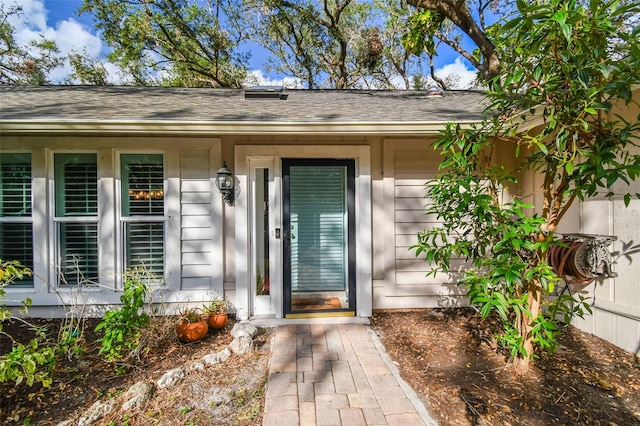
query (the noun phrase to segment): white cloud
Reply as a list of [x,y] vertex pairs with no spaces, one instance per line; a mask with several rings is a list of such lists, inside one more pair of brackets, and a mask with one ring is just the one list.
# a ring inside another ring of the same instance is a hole
[[245,80],[245,84],[249,85],[272,86],[283,86],[287,88],[303,88],[304,86],[301,80],[297,78],[291,77],[285,77],[281,79],[274,79],[264,75],[264,72],[261,70],[253,70],[249,72],[247,77]]
[[435,75],[440,78],[446,81],[452,81],[450,89],[470,89],[474,88],[477,75],[477,70],[473,69],[468,69],[465,64],[462,57],[458,56],[453,63],[444,66],[435,70]]
[[[41,39],[41,36],[55,42],[60,50],[60,54],[65,56],[73,52],[81,53],[85,51],[93,59],[99,58],[102,48],[102,42],[98,36],[94,34],[87,28],[74,19],[70,18],[56,22],[53,27],[47,23],[48,13],[43,0],[21,0],[17,3],[23,8],[20,16],[12,18],[11,23],[15,28],[17,42],[23,46],[27,46],[31,41]],[[54,82],[60,82],[71,73],[71,66],[66,62],[64,65],[52,71],[50,77]]]
[[8,6],[18,5],[22,8],[20,16],[12,15],[10,20],[10,24],[19,29],[25,26],[25,25],[36,31],[40,31],[46,28],[47,14],[48,13],[44,6],[44,3],[40,0],[22,0],[20,1],[16,1],[10,2]]

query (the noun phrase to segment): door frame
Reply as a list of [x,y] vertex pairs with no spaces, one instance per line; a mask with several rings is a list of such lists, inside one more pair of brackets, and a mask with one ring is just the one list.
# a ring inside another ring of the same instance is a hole
[[[371,170],[370,147],[366,145],[247,145],[236,143],[234,151],[234,173],[236,181],[236,198],[232,216],[225,218],[225,229],[230,230],[235,225],[235,237],[233,241],[227,237],[227,249],[233,250],[232,245],[235,240],[235,278],[232,270],[225,273],[225,290],[235,304],[237,317],[243,320],[252,317],[252,287],[255,277],[252,273],[252,242],[251,212],[249,200],[251,178],[249,160],[254,159],[274,160],[275,167],[274,184],[274,205],[273,209],[275,226],[282,228],[282,202],[281,195],[282,181],[281,158],[336,158],[351,159],[355,161],[355,256],[357,260],[355,274],[356,298],[356,311],[358,317],[370,317],[372,313],[372,253]],[[282,239],[276,239],[273,232],[274,256],[278,256],[278,266],[270,267],[272,294],[276,318],[283,318],[283,272],[273,273],[282,270]],[[227,215],[230,209],[226,209]]]

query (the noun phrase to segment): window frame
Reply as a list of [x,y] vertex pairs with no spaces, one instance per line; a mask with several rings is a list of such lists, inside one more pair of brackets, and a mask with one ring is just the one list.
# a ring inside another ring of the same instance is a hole
[[[30,251],[31,253],[31,265],[27,265],[28,262],[20,262],[29,267],[33,274],[36,267],[35,262],[36,262],[34,248],[35,243],[34,218],[35,203],[34,202],[34,154],[29,150],[4,150],[0,152],[0,156],[4,156],[21,155],[28,156],[29,166],[29,196],[30,210],[28,215],[18,215],[4,216],[0,210],[0,224],[24,224],[29,226],[31,231]],[[17,281],[7,286],[7,289],[13,288],[18,289],[34,289],[35,285],[35,278],[33,275],[22,280]],[[0,197],[3,196],[2,182],[0,182]],[[22,260],[20,259],[8,259],[2,259],[3,261],[14,260]],[[1,167],[2,162],[0,162]]]
[[[71,290],[81,288],[85,289],[97,288],[101,285],[102,259],[102,242],[100,236],[101,210],[100,178],[101,174],[100,153],[97,151],[77,150],[72,151],[56,150],[51,152],[51,162],[49,178],[50,198],[49,205],[51,229],[51,240],[53,259],[51,281],[58,290]],[[76,155],[94,155],[96,163],[96,201],[95,214],[87,214],[65,215],[59,216],[58,201],[66,199],[57,193],[59,177],[56,160],[57,155],[71,156]],[[65,284],[62,279],[62,272],[61,245],[62,241],[61,234],[62,224],[96,224],[96,249],[97,275],[94,280],[79,285],[79,283]]]
[[[131,224],[161,223],[163,227],[162,238],[163,245],[162,250],[162,276],[156,276],[157,280],[152,283],[155,287],[168,288],[169,284],[165,278],[168,276],[167,253],[167,248],[168,226],[169,220],[168,209],[169,201],[167,195],[169,171],[168,170],[168,154],[166,151],[154,150],[150,151],[130,150],[122,150],[117,152],[114,164],[115,174],[115,181],[116,203],[115,208],[116,212],[118,251],[116,263],[119,276],[123,276],[128,267],[127,226]],[[125,194],[124,184],[123,167],[123,158],[127,156],[135,156],[133,155],[148,156],[155,156],[157,155],[162,157],[162,168],[163,176],[162,180],[163,202],[163,214],[138,215],[124,214],[124,206],[128,204],[128,190]],[[121,287],[124,285],[121,279],[117,285]]]

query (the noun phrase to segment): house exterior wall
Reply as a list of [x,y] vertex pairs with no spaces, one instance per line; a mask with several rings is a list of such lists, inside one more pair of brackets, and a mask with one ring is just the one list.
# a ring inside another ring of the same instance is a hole
[[[206,300],[222,293],[222,249],[222,202],[213,180],[220,163],[222,141],[218,138],[144,137],[3,136],[1,148],[3,153],[15,152],[30,153],[32,160],[32,209],[34,264],[34,286],[28,287],[13,286],[7,289],[7,303],[12,304],[29,297],[33,300],[32,316],[48,316],[61,314],[60,305],[85,304],[88,314],[99,315],[111,305],[119,303],[122,286],[121,277],[124,268],[123,253],[123,222],[119,214],[121,202],[119,154],[164,154],[164,253],[164,284],[157,289],[156,298],[176,306],[192,302]],[[81,292],[72,286],[57,285],[55,224],[52,218],[56,193],[52,171],[54,154],[59,153],[78,153],[96,153],[98,160],[98,229],[99,285]]]
[[247,195],[246,178],[242,169],[234,170],[238,182],[235,206],[224,205],[214,182],[215,174],[223,162],[236,166],[237,154],[285,157],[359,157],[360,179],[357,190],[361,194],[358,217],[357,265],[366,265],[359,273],[359,280],[368,284],[359,288],[360,314],[369,315],[373,309],[425,307],[459,303],[461,293],[449,275],[426,279],[427,265],[407,248],[416,241],[416,233],[434,221],[424,215],[424,182],[435,174],[439,162],[427,139],[420,137],[399,139],[367,136],[230,136],[212,137],[54,136],[3,136],[1,152],[31,152],[33,165],[34,240],[44,244],[34,244],[34,271],[37,278],[33,288],[10,288],[8,301],[17,302],[29,296],[34,302],[33,315],[52,315],[60,304],[78,302],[79,292],[59,289],[55,284],[55,238],[50,217],[55,189],[50,171],[53,154],[59,152],[96,152],[99,158],[100,286],[81,293],[81,299],[97,315],[119,301],[123,268],[121,225],[118,220],[120,203],[118,154],[123,153],[163,153],[165,163],[165,193],[166,215],[165,242],[165,285],[158,297],[176,307],[189,303],[200,303],[223,293],[236,306],[244,307],[248,294],[245,264],[238,265],[239,247],[246,236],[239,238],[238,226],[247,226],[237,217]]
[[456,286],[454,274],[441,274],[425,277],[430,268],[422,256],[416,257],[415,252],[409,248],[417,242],[417,233],[438,223],[437,219],[425,214],[425,183],[436,176],[440,159],[431,146],[433,139],[386,139],[383,144],[382,194],[375,209],[381,232],[375,233],[380,244],[384,249],[380,256],[384,270],[374,279],[374,309],[397,309],[448,306],[459,306],[463,301],[463,290]]
[[[34,288],[10,288],[7,300],[15,303],[29,296],[34,302],[33,315],[52,315],[61,303],[76,303],[79,298],[91,308],[89,313],[98,314],[119,301],[122,246],[120,225],[118,221],[119,195],[118,155],[122,153],[163,153],[165,162],[166,218],[166,285],[161,294],[162,300],[178,305],[201,302],[223,293],[235,305],[248,298],[243,268],[236,263],[239,250],[237,206],[225,206],[214,183],[215,174],[223,162],[236,166],[237,154],[272,156],[276,154],[270,147],[278,146],[278,158],[292,156],[338,156],[366,146],[368,188],[366,192],[371,219],[358,225],[369,230],[359,244],[368,248],[363,254],[371,259],[364,278],[369,283],[360,296],[366,301],[364,313],[379,309],[397,309],[465,305],[464,290],[456,286],[457,275],[426,276],[429,266],[408,247],[415,243],[418,231],[438,223],[436,219],[425,214],[424,184],[435,176],[440,159],[431,146],[433,139],[422,137],[395,137],[310,135],[157,137],[141,136],[34,136],[2,136],[2,152],[29,152],[32,156],[32,180],[34,248]],[[640,342],[640,291],[635,278],[640,274],[638,256],[640,202],[634,199],[626,209],[621,196],[628,188],[618,188],[619,195],[612,199],[596,198],[575,206],[564,222],[562,231],[616,235],[614,270],[620,275],[586,288],[594,300],[594,315],[574,322],[580,328],[605,338],[628,350],[636,351]],[[54,152],[96,152],[99,162],[101,286],[81,294],[55,288],[54,243],[51,215],[54,193],[51,170]],[[536,177],[524,176],[520,194],[536,196]],[[236,196],[241,205],[248,192],[240,178]],[[497,151],[508,162],[508,146]],[[636,182],[630,192],[640,192]]]
[[[568,219],[573,228],[578,228],[582,233],[612,235],[618,238],[610,247],[613,260],[613,270],[618,276],[597,281],[585,289],[586,296],[591,297],[592,303],[593,315],[574,319],[573,324],[583,330],[603,338],[629,351],[636,352],[640,351],[640,260],[640,200],[633,198],[627,207],[623,202],[624,193],[640,194],[640,180],[627,185],[621,182],[613,187],[614,197],[605,198],[603,194],[581,203],[573,209],[573,216]],[[627,106],[620,104],[613,112],[632,122],[640,116],[640,106],[636,105]],[[634,99],[640,99],[640,88],[634,91]],[[640,147],[632,148],[634,153],[640,152]]]

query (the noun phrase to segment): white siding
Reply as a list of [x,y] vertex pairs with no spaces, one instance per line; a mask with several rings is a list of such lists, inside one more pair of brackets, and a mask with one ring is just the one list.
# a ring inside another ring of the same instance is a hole
[[211,214],[212,208],[211,175],[212,167],[208,151],[182,151],[181,156],[181,264],[182,275],[181,289],[185,290],[194,289],[211,289],[212,285],[213,263],[213,246],[211,238],[213,234]]
[[[640,286],[637,281],[640,274],[640,206],[639,200],[632,200],[627,208],[619,195],[611,200],[599,198],[589,200],[581,204],[579,221],[582,233],[614,235],[619,239],[610,247],[614,255],[613,269],[619,276],[598,281],[588,286],[585,290],[591,298],[593,309],[593,316],[584,320],[578,319],[574,320],[574,325],[609,341],[626,350],[634,352],[640,350]],[[630,192],[640,192],[640,183],[636,182]],[[620,195],[627,191],[619,190]]]
[[383,215],[387,218],[383,223],[384,231],[380,236],[386,242],[385,259],[386,267],[384,280],[375,280],[374,285],[374,309],[403,308],[414,308],[459,305],[464,290],[455,285],[460,276],[454,273],[448,274],[427,275],[431,268],[425,261],[423,255],[416,257],[415,251],[409,248],[417,243],[417,234],[439,223],[433,215],[426,215],[425,184],[436,175],[440,157],[425,140],[386,140],[384,146]]

